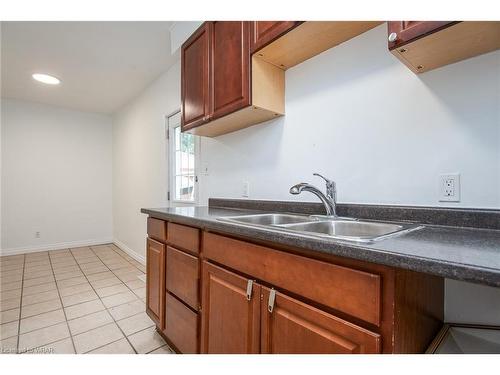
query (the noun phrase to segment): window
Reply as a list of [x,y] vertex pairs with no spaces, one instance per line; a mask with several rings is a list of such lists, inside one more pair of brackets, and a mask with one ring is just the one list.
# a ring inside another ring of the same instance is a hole
[[195,203],[197,200],[197,162],[199,143],[198,137],[188,133],[181,133],[180,112],[168,117],[169,150],[170,170],[170,190],[169,199],[173,202]]

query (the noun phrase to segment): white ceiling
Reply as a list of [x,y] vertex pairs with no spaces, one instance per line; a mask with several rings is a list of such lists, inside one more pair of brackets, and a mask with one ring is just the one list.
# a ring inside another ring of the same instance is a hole
[[[78,110],[105,113],[112,113],[136,96],[150,83],[173,64],[178,57],[178,53],[170,55],[170,28],[173,22],[1,22],[1,97],[29,100]],[[30,77],[34,71],[53,75],[63,80],[60,86],[48,86],[35,81]]]

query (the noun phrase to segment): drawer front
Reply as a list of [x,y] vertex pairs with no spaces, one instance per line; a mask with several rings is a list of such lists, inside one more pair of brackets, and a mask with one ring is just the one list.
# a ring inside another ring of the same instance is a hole
[[165,221],[153,218],[152,217],[148,217],[147,222],[147,230],[148,236],[157,240],[165,242],[167,238],[167,224]]
[[196,254],[198,254],[200,250],[199,248],[200,246],[199,229],[186,226],[169,222],[168,225],[168,242],[172,245],[186,251]]
[[374,325],[380,326],[381,318],[381,279],[380,275],[357,270],[281,251],[210,233],[204,232],[203,249],[205,257],[261,280],[326,306],[363,320]]
[[173,296],[166,292],[166,319],[165,329],[163,332],[181,353],[190,354],[198,353],[198,315],[184,305]]
[[195,310],[198,310],[199,302],[199,260],[198,258],[175,249],[171,247],[167,247],[167,255],[166,286],[167,290],[183,301]]
[[381,347],[380,335],[353,324],[279,292],[275,292],[272,312],[267,308],[271,290],[262,286],[263,302],[261,306],[261,325],[262,329],[261,342],[262,353],[271,354],[375,354],[380,353]]

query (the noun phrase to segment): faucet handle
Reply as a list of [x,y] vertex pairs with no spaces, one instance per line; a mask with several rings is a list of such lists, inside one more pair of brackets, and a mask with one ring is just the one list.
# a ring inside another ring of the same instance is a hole
[[313,173],[314,176],[317,176],[321,178],[325,181],[327,185],[331,185],[335,182],[325,177],[318,173]]
[[313,173],[314,176],[317,176],[321,178],[326,182],[326,186],[327,196],[331,197],[336,200],[336,188],[335,183],[334,181],[327,178],[318,173]]

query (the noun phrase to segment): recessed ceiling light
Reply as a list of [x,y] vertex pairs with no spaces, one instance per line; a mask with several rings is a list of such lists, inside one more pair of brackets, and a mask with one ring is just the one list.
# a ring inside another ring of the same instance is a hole
[[57,78],[53,76],[45,74],[40,73],[36,73],[32,75],[32,78],[40,82],[51,85],[56,85],[60,84],[61,81]]

